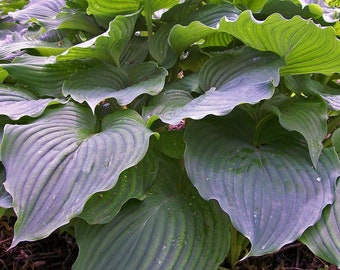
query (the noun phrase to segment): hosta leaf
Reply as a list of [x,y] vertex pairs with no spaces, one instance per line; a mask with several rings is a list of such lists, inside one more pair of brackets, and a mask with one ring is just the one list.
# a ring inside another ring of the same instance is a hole
[[157,175],[158,167],[158,161],[154,154],[150,151],[138,164],[122,172],[116,185],[111,190],[94,194],[86,204],[83,211],[79,216],[85,220],[90,224],[101,224],[110,222],[118,213],[123,205],[131,198],[135,198],[141,200],[146,197],[146,191],[154,181]]
[[125,69],[127,69],[135,65],[140,64],[143,62],[148,55],[148,43],[147,38],[141,37],[133,36],[128,43],[125,48],[120,58],[120,65]]
[[[79,221],[76,225],[76,236],[80,251],[78,258],[73,267],[75,269],[107,269],[108,264],[113,269],[200,269],[215,270],[224,259],[229,249],[229,235],[228,228],[229,224],[227,217],[215,202],[207,202],[200,198],[196,190],[191,185],[180,191],[176,186],[180,185],[179,167],[168,162],[172,165],[162,163],[156,185],[158,191],[148,196],[143,202],[130,201],[109,224],[91,226]],[[164,190],[159,189],[163,185]]]
[[131,15],[121,16],[117,16],[114,20],[110,22],[109,28],[106,32],[91,39],[82,43],[76,45],[70,48],[62,54],[57,57],[58,61],[70,60],[86,58],[95,58],[99,59],[104,62],[111,63],[120,66],[120,58],[131,37],[133,33],[134,27],[139,13],[129,14]]
[[164,122],[166,122],[173,117],[173,115],[176,111],[189,102],[193,99],[188,91],[182,90],[172,89],[165,91],[161,94],[153,98],[148,106],[143,108],[143,118],[148,121],[149,127],[152,123],[152,122],[159,118]]
[[16,1],[4,1],[0,2],[0,15],[8,14],[8,12],[14,11],[18,9],[22,9],[28,2],[28,0],[18,0]]
[[44,27],[51,28],[56,28],[59,24],[58,20],[55,20],[55,16],[60,12],[61,8],[65,6],[65,0],[46,0],[42,1],[38,0],[31,0],[29,4],[22,9],[14,12],[9,12],[9,16],[10,16],[21,23],[25,23],[32,18],[37,19]]
[[171,67],[175,64],[177,60],[177,56],[175,52],[170,46],[168,41],[169,33],[174,24],[162,24],[149,41],[149,50],[151,55],[155,61],[159,64],[167,68]]
[[169,35],[169,43],[175,50],[179,54],[187,47],[197,41],[202,43],[201,39],[209,39],[209,46],[220,46],[221,44],[220,40],[214,35],[223,35],[223,46],[228,45],[232,41],[233,37],[225,33],[221,33],[219,30],[219,25],[221,18],[225,17],[232,21],[237,19],[240,12],[235,6],[228,2],[223,4],[213,5],[207,5],[194,11],[187,17],[183,17],[182,24],[190,23],[188,26],[176,25],[171,31]]
[[[169,36],[169,40],[170,44],[176,51],[179,55],[183,51],[189,46],[197,41],[202,39],[206,39],[210,36],[215,34],[219,34],[218,30],[212,27],[207,26],[197,21],[193,21],[189,26],[184,26],[176,25],[171,31]],[[232,41],[233,37],[229,35],[225,39],[224,45],[228,45]],[[210,45],[218,46],[220,43],[214,43]],[[224,34],[226,33],[221,33]]]
[[[188,175],[199,191],[200,195],[207,200],[213,199],[217,200],[224,211],[229,214],[234,227],[250,240],[252,247],[248,256],[267,254],[280,249],[284,245],[296,240],[310,226],[316,223],[320,217],[322,209],[334,200],[334,189],[336,180],[340,173],[339,160],[333,148],[322,151],[317,168],[311,166],[307,147],[301,143],[301,138],[294,133],[286,131],[278,125],[268,124],[267,129],[263,128],[260,141],[254,147],[255,131],[255,123],[250,117],[236,110],[222,121],[216,118],[194,122],[187,126],[184,140],[187,146],[184,158]],[[209,143],[202,144],[202,138]]]
[[73,14],[71,10],[71,12],[69,15],[68,13],[64,14],[65,17],[58,27],[58,30],[63,29],[61,30],[69,29],[73,30],[75,29],[83,31],[89,33],[93,35],[98,35],[103,32],[102,31],[97,25],[93,17],[88,16],[85,14],[77,13]]
[[79,102],[85,101],[89,104],[93,111],[98,103],[102,100],[108,98],[115,98],[120,105],[127,105],[133,101],[138,96],[146,93],[152,95],[158,94],[163,88],[167,72],[165,69],[157,67],[156,63],[152,62],[146,62],[138,65],[134,66],[127,72],[121,69],[111,66],[99,64],[87,70],[83,70],[75,73],[63,84],[63,92],[65,96],[70,95],[75,100]]
[[281,96],[278,96],[266,102],[263,108],[267,109],[275,113],[278,117],[281,125],[288,130],[293,131],[297,131],[303,135],[307,142],[311,159],[315,168],[318,162],[319,157],[323,148],[322,142],[325,138],[327,133],[327,105],[319,98],[311,98],[307,99],[298,97],[292,98]]
[[91,15],[91,14],[95,16],[102,17],[113,18],[117,15],[126,14],[135,12],[140,9],[141,0],[128,0],[120,1],[98,0],[88,0],[88,6],[87,13]]
[[279,83],[279,68],[283,65],[283,61],[276,55],[268,52],[264,53],[248,48],[244,48],[214,57],[207,61],[200,71],[199,78],[201,88],[205,93],[189,102],[183,106],[173,109],[177,104],[177,100],[175,105],[169,110],[162,111],[159,116],[162,121],[172,124],[177,124],[184,118],[200,119],[210,114],[221,116],[227,114],[238,105],[244,103],[254,104],[264,99],[268,99],[273,95],[275,86]]
[[4,167],[3,166],[1,162],[0,164],[0,207],[5,209],[13,207],[12,206],[12,198],[5,189],[3,183],[4,183],[6,178],[5,171]]
[[317,81],[313,80],[310,76],[305,76],[301,75],[299,76],[285,76],[284,79],[285,83],[289,89],[296,93],[302,93],[306,95],[320,95],[332,110],[340,110],[340,90],[331,87],[327,85],[324,85]]
[[319,220],[317,224],[310,228],[304,233],[300,239],[314,254],[330,263],[337,265],[338,269],[340,266],[340,184],[338,183],[336,190],[336,199],[333,205],[327,206],[323,212],[321,219]]
[[13,59],[17,54],[21,54],[20,50],[27,49],[33,49],[47,51],[49,52],[49,55],[54,55],[59,54],[65,51],[68,44],[60,43],[59,41],[49,42],[40,39],[28,38],[18,33],[13,33],[7,36],[8,40],[7,42],[1,42],[0,53],[0,59]]
[[0,114],[8,116],[11,120],[17,120],[24,116],[36,117],[42,114],[46,107],[53,104],[57,104],[62,102],[61,100],[48,98],[44,99],[39,99],[33,94],[25,90],[12,87],[0,84]]
[[335,149],[339,156],[340,156],[340,129],[337,129],[333,132],[332,136],[331,141],[332,139],[332,144],[335,148]]
[[234,0],[233,2],[236,6],[240,6],[242,8],[246,9],[250,9],[254,12],[260,10],[263,6],[268,0]]
[[25,56],[16,58],[14,63],[1,65],[15,81],[22,85],[31,89],[40,96],[63,97],[62,92],[62,84],[69,76],[77,70],[86,68],[88,66],[83,63],[72,61],[56,63],[54,57],[33,57],[35,58]]
[[340,41],[336,38],[334,29],[331,27],[321,27],[315,24],[310,20],[305,20],[298,16],[296,16],[289,20],[285,19],[280,14],[274,14],[270,16],[264,21],[257,21],[252,15],[250,11],[243,11],[236,21],[221,20],[220,27],[220,31],[225,31],[243,42],[248,46],[263,51],[272,51],[285,58],[286,64],[280,71],[281,75],[311,73],[319,73],[330,74],[339,72],[340,68],[340,59],[334,56],[340,54]]
[[195,73],[192,73],[188,75],[187,75],[181,79],[179,79],[165,86],[165,89],[169,90],[172,89],[178,89],[187,91],[191,92],[195,92],[200,94],[205,93],[200,89],[198,72]]
[[116,183],[121,172],[139,162],[147,151],[149,138],[153,133],[145,127],[139,115],[131,110],[118,111],[105,117],[102,121],[100,130],[92,112],[87,108],[71,103],[56,109],[50,110],[38,119],[27,125],[7,125],[5,128],[1,152],[2,161],[6,169],[6,178],[5,187],[13,198],[13,206],[18,218],[15,227],[15,234],[12,247],[22,241],[40,239],[46,236],[81,212],[86,201],[94,193],[111,189]]
[[318,6],[317,5],[302,7],[301,4],[294,0],[283,0],[279,1],[271,0],[267,0],[261,11],[259,11],[259,14],[256,14],[257,16],[266,17],[272,14],[276,13],[280,13],[284,18],[289,19],[296,15],[299,15],[304,18],[313,18],[317,20],[318,19],[322,16],[322,9]]
[[177,4],[181,1],[178,0],[152,0],[151,2],[150,0],[152,11],[156,11],[162,9],[168,9]]
[[[302,6],[310,6],[320,8],[323,14],[323,16],[322,14],[324,20],[327,22],[331,23],[334,22],[339,21],[340,17],[340,12],[339,3],[336,5],[338,6],[330,7],[327,2],[322,0],[298,0],[301,2]],[[330,1],[328,1],[328,2],[332,2]]]
[[182,159],[185,150],[185,146],[183,138],[184,132],[183,130],[171,130],[173,131],[165,132],[161,133],[159,139],[156,143],[156,149],[164,154],[169,157],[178,159]]

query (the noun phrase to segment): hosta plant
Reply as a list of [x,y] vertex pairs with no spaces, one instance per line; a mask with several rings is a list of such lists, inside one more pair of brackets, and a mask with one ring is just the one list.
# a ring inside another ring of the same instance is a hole
[[340,149],[340,75],[339,7],[336,1],[278,0],[151,0],[108,1],[104,0],[57,0],[7,1],[1,2],[0,55],[0,133],[1,137],[0,204],[3,212],[12,208],[17,218],[11,248],[23,241],[33,241],[44,238],[60,227],[73,230],[80,252],[72,269],[216,269],[225,261],[230,267],[242,258],[272,253],[289,243],[300,240],[325,261],[340,266],[340,188],[337,182],[340,171],[339,157]]

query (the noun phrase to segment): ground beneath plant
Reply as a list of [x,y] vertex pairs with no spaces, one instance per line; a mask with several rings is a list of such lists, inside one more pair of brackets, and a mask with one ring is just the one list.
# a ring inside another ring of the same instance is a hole
[[[16,218],[1,217],[0,222],[0,270],[69,270],[77,257],[78,249],[74,238],[66,233],[61,233],[57,231],[45,239],[34,242],[28,242],[20,243],[17,247],[7,250],[10,246],[13,236],[13,226]],[[302,243],[297,242],[284,247],[278,252],[260,257],[253,257],[239,263],[234,270],[310,270],[322,269],[329,270],[340,270],[335,266],[327,263],[312,254]],[[223,269],[228,267],[228,265],[224,265]]]

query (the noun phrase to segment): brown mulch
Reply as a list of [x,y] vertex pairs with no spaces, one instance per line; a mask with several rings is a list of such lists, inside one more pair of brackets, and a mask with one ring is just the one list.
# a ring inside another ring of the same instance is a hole
[[[74,238],[66,233],[55,232],[47,238],[33,242],[24,242],[9,250],[10,245],[13,237],[13,226],[15,221],[15,217],[2,217],[0,220],[0,270],[70,270],[77,257],[78,249]],[[328,270],[340,270],[335,266],[323,261],[312,253],[301,243],[297,242],[284,247],[279,251],[275,253],[259,257],[251,257],[237,264],[234,270]]]
[[47,238],[33,242],[26,242],[20,243],[15,247],[9,250],[13,236],[13,226],[15,221],[15,217],[2,217],[0,220],[0,269],[3,270],[70,270],[72,265],[76,259],[78,252],[78,248],[76,244],[75,239],[66,233],[55,232]]

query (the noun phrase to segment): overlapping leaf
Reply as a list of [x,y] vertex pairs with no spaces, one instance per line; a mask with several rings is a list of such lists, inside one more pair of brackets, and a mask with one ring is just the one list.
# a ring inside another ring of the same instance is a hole
[[88,7],[87,12],[88,14],[92,14],[97,17],[112,18],[113,18],[118,15],[126,14],[135,12],[140,9],[141,0],[131,0],[119,1],[117,4],[117,1],[113,2],[114,1],[102,0],[89,0],[88,3]]
[[299,76],[284,76],[284,80],[288,88],[294,92],[299,94],[302,93],[305,95],[318,95],[323,98],[326,103],[327,103],[329,108],[333,110],[340,110],[340,89],[333,88],[327,85],[324,85],[317,81],[313,80],[310,76],[305,76],[301,75]]
[[[201,39],[205,39],[212,46],[227,46],[231,41],[233,37],[222,31],[219,30],[219,25],[221,18],[225,17],[232,21],[237,19],[240,12],[235,6],[227,2],[222,4],[204,6],[200,8],[196,8],[187,16],[183,16],[179,21],[184,25],[191,23],[187,26],[176,25],[171,31],[169,35],[169,43],[179,55],[187,47],[198,41],[202,43]],[[219,35],[220,39],[215,37]]]
[[334,147],[339,156],[340,156],[340,129],[336,129],[333,133],[331,138],[332,144]]
[[134,198],[141,200],[145,198],[147,189],[152,185],[157,175],[158,167],[158,161],[152,151],[149,151],[145,156],[138,164],[122,172],[116,185],[110,190],[94,194],[86,204],[83,211],[79,216],[85,220],[89,224],[102,224],[110,222],[118,213],[126,202],[131,199]]
[[234,52],[234,51],[211,58],[202,68],[199,75],[200,87],[205,93],[189,102],[179,107],[176,99],[174,104],[171,100],[167,106],[171,109],[163,108],[167,102],[161,102],[162,111],[158,117],[164,122],[172,124],[177,124],[184,118],[200,119],[210,114],[222,116],[227,114],[238,105],[244,103],[254,104],[264,99],[269,99],[273,95],[275,86],[279,83],[279,69],[284,63],[277,55],[270,53],[264,53],[248,48],[244,48]]
[[331,74],[340,71],[340,60],[334,56],[340,54],[340,41],[336,38],[334,29],[331,27],[321,27],[315,24],[310,20],[306,20],[296,16],[289,20],[276,13],[270,16],[264,21],[257,21],[250,11],[243,11],[236,21],[221,20],[220,29],[232,35],[246,44],[246,45],[262,51],[272,51],[285,58],[286,64],[280,71],[281,75],[312,73],[318,73]]
[[[311,165],[307,147],[300,142],[301,138],[297,137],[295,133],[287,132],[277,124],[268,124],[267,128],[262,128],[260,135],[255,136],[255,123],[245,114],[237,111],[223,120],[214,118],[192,123],[186,128],[185,139],[187,147],[185,154],[185,165],[189,176],[203,198],[217,200],[224,211],[229,214],[235,227],[250,240],[252,247],[248,255],[260,255],[270,253],[299,238],[306,229],[317,222],[321,215],[322,209],[328,204],[334,201],[336,180],[340,173],[340,166],[338,157],[333,149],[326,149],[321,153],[317,169]],[[253,146],[253,142],[256,137],[261,138],[257,144]],[[202,144],[202,137],[207,142]]]
[[48,28],[55,28],[59,25],[59,21],[54,19],[61,9],[61,8],[65,6],[65,0],[47,0],[43,1],[35,0],[31,0],[28,5],[26,5],[23,9],[13,12],[9,12],[9,16],[10,16],[21,23],[25,23],[32,18],[36,19],[43,25]]
[[229,249],[229,235],[228,230],[229,222],[227,217],[215,202],[207,202],[200,198],[197,192],[187,180],[181,177],[180,170],[177,164],[168,160],[160,165],[155,187],[150,190],[151,194],[145,198],[142,202],[130,201],[114,219],[109,224],[91,226],[79,221],[76,225],[76,236],[80,251],[78,258],[73,267],[75,269],[93,268],[106,270],[108,265],[114,269],[200,269],[215,270],[223,260]]
[[282,96],[277,96],[265,103],[264,108],[265,108],[275,113],[279,118],[280,124],[288,130],[293,131],[297,131],[303,135],[307,142],[311,159],[314,167],[317,167],[319,157],[323,148],[323,144],[322,143],[326,136],[327,132],[327,122],[328,118],[327,113],[327,105],[319,98],[312,98],[308,99],[295,97],[296,98],[290,98]]
[[1,67],[18,83],[31,89],[40,96],[57,97],[63,97],[62,92],[62,84],[69,76],[77,70],[87,68],[89,63],[85,63],[74,61],[56,62],[54,57],[35,57],[24,55],[26,56],[18,57],[10,64],[2,64]]
[[56,58],[60,61],[79,59],[88,58],[96,58],[101,60],[104,62],[115,64],[116,66],[120,66],[120,58],[131,37],[133,33],[134,27],[139,13],[129,14],[131,15],[121,16],[117,16],[114,20],[110,22],[108,30],[102,34],[82,43],[76,45],[70,48],[62,54]]
[[339,269],[340,265],[340,184],[338,184],[336,190],[336,198],[335,202],[324,210],[321,218],[316,225],[310,228],[304,233],[300,239],[314,254],[328,262],[335,264]]
[[109,98],[115,98],[120,105],[127,105],[140,95],[146,93],[151,95],[155,95],[162,91],[167,73],[165,69],[157,67],[156,63],[152,62],[146,62],[133,66],[128,72],[112,66],[100,64],[92,67],[89,69],[80,71],[73,74],[63,85],[63,92],[65,96],[70,95],[75,100],[79,102],[86,101],[92,109],[93,111],[98,103],[104,99]]
[[36,117],[42,114],[46,107],[53,104],[57,104],[62,102],[61,100],[48,98],[42,99],[37,98],[34,94],[25,90],[7,86],[0,84],[0,114],[8,116],[11,120],[17,120],[24,116]]
[[62,225],[81,212],[86,201],[94,193],[111,189],[116,183],[121,172],[139,162],[145,154],[148,148],[148,142],[152,132],[145,127],[144,123],[136,112],[129,110],[118,111],[105,117],[100,128],[89,108],[70,103],[62,107],[49,111],[37,120],[28,125],[7,125],[5,128],[1,152],[2,161],[6,169],[6,178],[5,187],[13,198],[13,206],[18,218],[15,227],[15,234],[12,246],[26,240],[35,240],[45,237]]

